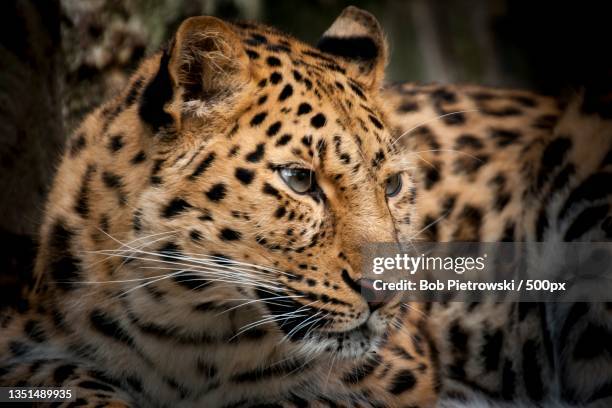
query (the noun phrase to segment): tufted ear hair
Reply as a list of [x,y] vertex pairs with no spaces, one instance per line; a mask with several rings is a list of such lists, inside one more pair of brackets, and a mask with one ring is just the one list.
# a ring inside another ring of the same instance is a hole
[[205,16],[187,18],[180,26],[175,36],[169,63],[169,70],[175,86],[183,89],[183,100],[208,100],[218,97],[226,96],[236,90],[248,80],[248,58],[236,33],[225,23],[217,18]]
[[192,113],[198,115],[215,110],[221,111],[234,102],[242,87],[250,81],[249,60],[238,36],[225,22],[213,17],[201,16],[188,18],[179,27],[168,49],[162,54],[158,71],[143,93],[143,101],[140,108],[140,114],[152,127],[155,132],[172,124],[175,129],[180,129],[182,116],[186,113]]
[[352,68],[349,74],[369,88],[374,89],[380,87],[384,78],[384,70],[387,58],[387,44],[382,30],[376,18],[368,12],[353,6],[348,6],[336,19],[319,40],[317,47],[322,51],[342,58],[349,62]]

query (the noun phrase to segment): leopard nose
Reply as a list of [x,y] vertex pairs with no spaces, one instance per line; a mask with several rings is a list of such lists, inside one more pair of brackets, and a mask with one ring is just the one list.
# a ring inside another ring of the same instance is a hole
[[366,278],[362,278],[355,281],[360,288],[361,295],[364,297],[368,304],[371,313],[383,306],[386,302],[392,298],[392,294],[382,290],[377,290],[375,287],[374,280]]

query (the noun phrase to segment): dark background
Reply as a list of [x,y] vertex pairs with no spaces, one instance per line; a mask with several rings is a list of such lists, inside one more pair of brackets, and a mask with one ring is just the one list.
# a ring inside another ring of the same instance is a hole
[[192,15],[209,14],[230,19],[251,19],[268,23],[313,44],[345,6],[352,4],[368,10],[377,16],[388,36],[391,53],[388,75],[389,81],[468,82],[494,86],[523,87],[554,95],[585,85],[596,86],[606,78],[612,66],[610,48],[612,18],[606,2],[586,1],[560,2],[497,0],[389,0],[383,1],[361,0],[348,1],[332,0],[300,1],[244,0],[5,0],[0,3],[0,239],[0,304],[14,303],[19,299],[21,286],[29,277],[36,246],[36,233],[41,216],[46,192],[65,139],[88,111],[122,87],[139,60],[163,44],[184,18]]

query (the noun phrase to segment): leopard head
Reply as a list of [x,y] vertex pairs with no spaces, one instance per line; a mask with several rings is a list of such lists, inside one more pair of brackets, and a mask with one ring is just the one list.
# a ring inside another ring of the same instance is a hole
[[379,23],[369,13],[350,6],[337,18],[315,48],[265,26],[248,23],[227,23],[212,17],[193,17],[182,23],[168,48],[144,61],[123,93],[90,115],[70,140],[50,195],[37,265],[41,288],[89,305],[90,314],[123,316],[143,334],[231,340],[268,337],[272,348],[281,343],[295,349],[354,357],[374,348],[401,311],[400,303],[370,304],[364,296],[362,246],[368,242],[398,242],[397,215],[410,204],[410,182],[405,161],[396,156],[378,92],[382,82],[387,49]]

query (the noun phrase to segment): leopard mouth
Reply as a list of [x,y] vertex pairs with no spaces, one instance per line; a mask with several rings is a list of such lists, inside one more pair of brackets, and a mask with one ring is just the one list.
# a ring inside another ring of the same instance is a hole
[[[335,358],[352,358],[360,356],[375,349],[380,342],[383,334],[373,330],[371,319],[376,318],[372,314],[363,321],[345,330],[334,330],[334,321],[317,315],[322,311],[310,310],[303,305],[291,299],[285,299],[281,302],[267,302],[266,307],[272,316],[277,317],[277,327],[284,333],[284,338],[310,353],[323,354],[333,354]],[[270,295],[266,292],[258,291],[257,295],[261,299],[267,299]]]
[[359,332],[364,332],[366,333],[370,331],[368,327],[368,318],[365,321],[354,327],[346,330],[332,330],[325,328],[318,330],[322,336],[333,337],[340,337],[353,334]]

